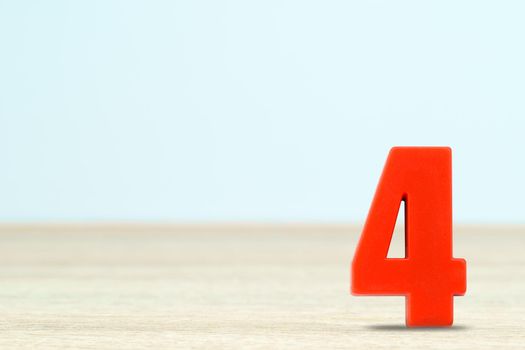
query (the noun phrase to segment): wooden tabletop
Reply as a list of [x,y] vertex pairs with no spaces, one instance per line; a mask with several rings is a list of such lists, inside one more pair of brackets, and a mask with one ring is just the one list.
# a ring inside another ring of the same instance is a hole
[[359,234],[360,227],[340,225],[215,225],[4,225],[0,226],[0,349],[151,349],[160,348],[245,349],[360,349],[476,349],[525,348],[525,227],[469,226],[455,228],[454,256],[467,258],[467,295],[455,298],[455,325],[447,329],[407,329],[404,325],[404,297],[354,297],[349,294],[349,266]]

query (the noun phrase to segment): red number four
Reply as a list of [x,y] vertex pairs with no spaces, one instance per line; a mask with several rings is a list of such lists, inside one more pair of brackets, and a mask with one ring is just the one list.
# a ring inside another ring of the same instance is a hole
[[[406,297],[406,326],[450,326],[453,322],[453,295],[464,295],[466,288],[466,263],[464,259],[456,259],[452,257],[452,196],[451,173],[451,149],[447,147],[396,147],[391,149],[374,197],[352,264],[352,295],[401,295]],[[388,252],[401,200],[405,202],[405,258],[387,258]]]

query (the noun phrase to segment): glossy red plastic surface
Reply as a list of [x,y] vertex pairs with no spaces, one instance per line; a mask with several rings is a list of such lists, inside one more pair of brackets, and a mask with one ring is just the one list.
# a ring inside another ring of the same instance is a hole
[[[450,326],[453,322],[453,295],[464,295],[466,288],[466,263],[464,259],[456,259],[452,257],[452,210],[451,149],[447,147],[393,147],[390,152],[375,194],[352,264],[351,292],[355,295],[406,295],[406,326]],[[387,258],[389,247],[401,201],[405,201],[405,258]]]

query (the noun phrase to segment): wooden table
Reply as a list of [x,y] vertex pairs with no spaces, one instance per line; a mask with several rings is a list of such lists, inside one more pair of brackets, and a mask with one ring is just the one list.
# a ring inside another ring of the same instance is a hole
[[251,348],[268,349],[438,349],[480,349],[525,348],[525,227],[456,227],[454,255],[468,260],[468,288],[466,296],[455,298],[455,326],[449,329],[405,329],[404,324],[404,297],[352,297],[349,293],[349,267],[360,229],[354,226],[248,225],[195,226],[166,225],[5,225],[0,226],[0,349],[145,349],[168,348],[241,349]]

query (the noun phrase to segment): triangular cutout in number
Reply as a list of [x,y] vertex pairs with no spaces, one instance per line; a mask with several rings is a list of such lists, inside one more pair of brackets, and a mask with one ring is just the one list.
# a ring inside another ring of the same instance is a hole
[[406,232],[405,212],[406,208],[406,203],[403,199],[400,204],[394,230],[388,251],[387,258],[406,258],[405,242]]

